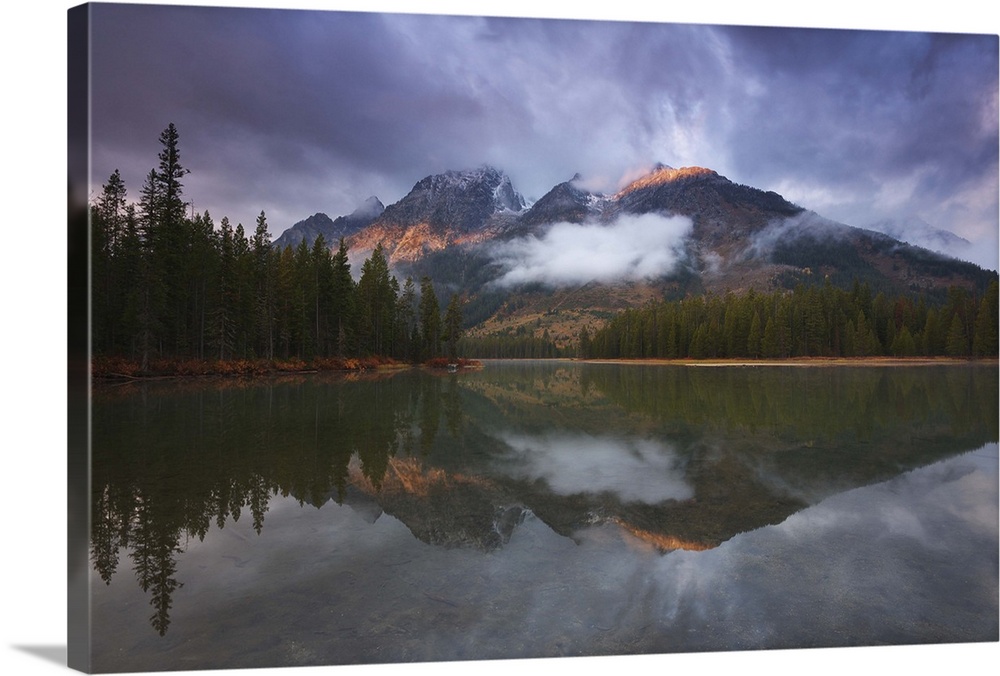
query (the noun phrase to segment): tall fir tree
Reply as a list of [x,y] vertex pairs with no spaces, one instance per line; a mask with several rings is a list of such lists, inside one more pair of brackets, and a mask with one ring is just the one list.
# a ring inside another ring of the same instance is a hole
[[102,187],[102,191],[91,211],[92,255],[92,318],[91,322],[94,353],[100,353],[120,351],[122,347],[119,342],[120,324],[124,310],[128,280],[123,266],[124,260],[123,251],[128,219],[127,190],[117,168]]
[[430,359],[439,356],[441,333],[442,329],[439,303],[430,277],[424,276],[421,280],[419,309],[421,332],[421,341],[422,345],[421,354],[422,359]]
[[973,343],[973,355],[979,357],[998,357],[998,301],[998,284],[995,279],[989,286],[980,303],[976,316]]
[[250,253],[252,261],[254,320],[256,337],[255,352],[258,357],[273,358],[275,353],[276,329],[275,325],[277,270],[280,253],[273,251],[265,213],[262,209],[257,218],[254,233],[250,240]]
[[314,305],[313,312],[314,324],[313,329],[315,342],[314,349],[315,355],[326,357],[331,355],[333,351],[333,345],[330,322],[333,298],[333,264],[331,251],[323,235],[319,234],[313,244],[310,256],[313,290]]
[[460,299],[458,295],[453,293],[446,309],[443,326],[442,340],[446,343],[447,355],[451,360],[457,359],[457,346],[463,334],[463,319]]
[[947,335],[945,348],[948,356],[957,357],[967,356],[969,352],[968,338],[962,318],[958,312],[954,312],[952,317]]
[[191,295],[187,282],[186,269],[189,234],[189,224],[185,218],[186,207],[183,200],[183,185],[180,180],[189,172],[180,163],[179,134],[174,124],[170,123],[160,136],[159,169],[151,174],[157,184],[153,252],[158,262],[158,272],[163,290],[163,314],[159,322],[162,333],[163,350],[177,354],[186,354],[189,348],[189,302]]
[[334,334],[335,349],[337,356],[343,357],[356,350],[356,291],[345,241],[341,237],[337,251],[332,258],[331,330]]
[[416,361],[418,357],[416,351],[419,344],[419,332],[417,322],[417,299],[416,288],[412,278],[408,276],[405,280],[397,301],[395,326],[397,335],[397,356],[406,360]]
[[359,337],[362,350],[366,354],[384,355],[392,353],[393,321],[396,310],[396,299],[393,285],[383,247],[381,243],[376,246],[371,255],[363,264],[357,287],[359,330]]
[[210,322],[210,341],[213,353],[220,361],[230,358],[235,354],[239,297],[238,286],[238,271],[234,231],[227,216],[221,219],[218,236],[216,240],[218,265],[218,279]]

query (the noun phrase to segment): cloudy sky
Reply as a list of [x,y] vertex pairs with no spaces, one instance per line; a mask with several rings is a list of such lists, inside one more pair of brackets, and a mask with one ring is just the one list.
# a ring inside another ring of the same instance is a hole
[[427,174],[491,163],[506,172],[529,201],[579,172],[593,189],[609,190],[654,163],[712,168],[736,182],[778,192],[799,205],[848,224],[866,226],[884,218],[919,219],[985,246],[985,263],[996,268],[998,191],[998,43],[995,35],[752,27],[612,21],[188,7],[97,5],[93,25],[93,176],[98,189],[114,169],[120,169],[133,198],[156,161],[159,134],[171,121],[178,126],[187,197],[197,210],[249,226],[264,209],[273,235],[319,210],[334,216],[349,213],[371,194],[390,205]]
[[593,189],[609,190],[654,163],[708,166],[736,182],[778,192],[795,203],[851,225],[867,226],[884,218],[918,219],[984,245],[985,262],[996,268],[998,155],[997,36],[878,30],[799,29],[617,21],[274,10],[251,8],[97,5],[93,25],[93,177],[97,189],[117,167],[134,197],[157,158],[159,133],[172,121],[179,128],[182,163],[191,171],[184,188],[195,209],[251,226],[261,209],[266,212],[273,236],[319,210],[334,216],[349,213],[371,194],[390,205],[427,174],[491,163],[506,172],[529,201],[579,172]]

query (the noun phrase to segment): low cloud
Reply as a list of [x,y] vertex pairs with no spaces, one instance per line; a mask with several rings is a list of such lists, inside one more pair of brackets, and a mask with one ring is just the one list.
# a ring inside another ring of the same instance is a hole
[[848,227],[825,218],[811,211],[805,211],[797,215],[786,218],[777,219],[751,237],[744,253],[744,258],[758,258],[767,259],[772,255],[779,244],[785,244],[799,237],[807,237],[817,240],[831,241],[844,236],[849,232]]
[[506,269],[497,283],[502,286],[539,282],[550,285],[582,284],[590,281],[607,282],[623,280],[638,280],[666,275],[673,271],[683,255],[683,245],[692,228],[692,221],[687,217],[645,214],[634,216],[624,216],[609,224],[586,223],[576,224],[562,222],[551,225],[542,235],[519,238],[493,249],[493,259]]
[[[960,260],[972,262],[987,269],[994,269],[996,265],[996,248],[979,246],[950,231],[936,228],[916,216],[901,219],[885,219],[872,223],[860,229],[880,233],[905,243]],[[825,218],[811,211],[805,211],[798,215],[774,221],[752,237],[744,253],[745,258],[756,257],[767,258],[771,256],[779,244],[785,244],[801,236],[828,243],[834,243],[856,231],[856,226],[850,226]]]
[[996,268],[996,250],[976,245],[951,231],[934,227],[919,217],[912,216],[902,219],[886,219],[870,224],[867,228],[887,235],[904,242],[961,260],[973,262],[983,267],[991,269]]

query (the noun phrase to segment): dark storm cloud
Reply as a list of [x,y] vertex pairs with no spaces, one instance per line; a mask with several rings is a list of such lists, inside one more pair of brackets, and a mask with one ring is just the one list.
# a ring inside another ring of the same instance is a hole
[[801,205],[855,226],[911,214],[996,248],[997,114],[997,37],[870,31],[749,28],[622,22],[114,5],[95,10],[94,154],[96,182],[121,167],[133,198],[156,159],[158,133],[171,121],[181,130],[182,161],[192,170],[185,187],[196,208],[248,224],[264,208],[275,234],[314,211],[347,214],[373,193],[388,204],[402,197],[417,180],[431,173],[491,163],[510,173],[516,188],[532,199],[580,171],[588,187],[606,190],[653,163],[708,166],[738,182],[777,191]]
[[[727,31],[748,73],[768,76],[762,91],[740,130],[759,129],[767,137],[760,140],[779,144],[784,136],[790,151],[801,154],[815,148],[827,151],[817,169],[827,168],[832,179],[872,171],[908,172],[925,163],[943,164],[951,173],[980,175],[995,160],[996,126],[986,127],[984,116],[995,102],[997,57],[996,37],[978,38],[905,33],[833,31],[784,31],[772,29],[745,29]],[[760,156],[760,147],[735,145],[747,154],[747,164]],[[846,146],[847,152],[838,152],[828,140],[832,136]]]
[[724,30],[744,73],[761,81],[759,91],[745,99],[745,114],[729,133],[733,169],[753,182],[768,184],[792,199],[813,200],[804,205],[851,224],[866,225],[880,218],[922,213],[939,227],[956,229],[968,236],[992,236],[991,249],[995,250],[997,158],[997,37],[868,31],[788,31],[761,27]]
[[114,8],[97,22],[96,84],[97,154],[122,155],[111,144],[154,151],[156,134],[169,121],[175,121],[190,147],[220,149],[199,162],[200,167],[222,171],[234,163],[244,168],[244,184],[266,193],[276,176],[306,173],[305,181],[336,172],[386,177],[373,187],[404,191],[427,173],[491,162],[526,180],[519,187],[534,198],[579,171],[610,188],[629,168],[678,154],[672,147],[698,107],[702,82],[709,81],[690,32],[705,33],[706,28],[678,27],[667,33],[652,25],[494,18],[277,12],[187,7]]
[[[287,198],[307,200],[310,192],[319,193],[296,214],[292,205],[283,210],[295,218],[327,207],[338,172],[371,180],[367,191],[389,187],[398,191],[423,175],[406,172],[425,157],[413,157],[413,150],[441,140],[428,133],[426,120],[474,119],[481,105],[470,96],[437,83],[405,54],[406,45],[393,37],[381,15],[219,9],[195,7],[118,7],[97,9],[95,44],[95,154],[134,163],[144,154],[147,166],[155,166],[156,136],[168,122],[176,123],[182,134],[182,156],[193,173],[189,183],[200,173],[230,201],[258,202],[246,214]],[[405,179],[394,179],[394,172],[402,172]]]

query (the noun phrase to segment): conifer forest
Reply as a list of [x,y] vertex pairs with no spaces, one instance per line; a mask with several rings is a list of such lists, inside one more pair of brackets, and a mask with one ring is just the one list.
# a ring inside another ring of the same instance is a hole
[[998,352],[998,288],[995,279],[983,294],[956,286],[936,297],[888,294],[856,280],[848,290],[827,281],[785,290],[699,295],[624,310],[596,329],[582,328],[574,345],[557,347],[547,336],[519,335],[465,337],[461,296],[455,293],[443,309],[430,278],[397,280],[380,245],[364,261],[355,279],[345,242],[326,242],[323,237],[280,249],[272,245],[266,215],[262,210],[250,231],[223,216],[217,224],[208,212],[191,214],[183,193],[187,170],[181,162],[178,131],[172,123],[161,133],[157,167],[150,170],[134,201],[117,169],[106,181],[90,206],[92,241],[92,348],[96,360],[114,364],[113,370],[144,374],[162,369],[165,361],[192,360],[237,366],[264,362],[337,368],[371,359],[410,362],[466,357],[703,358],[775,359],[797,357],[996,357]]

